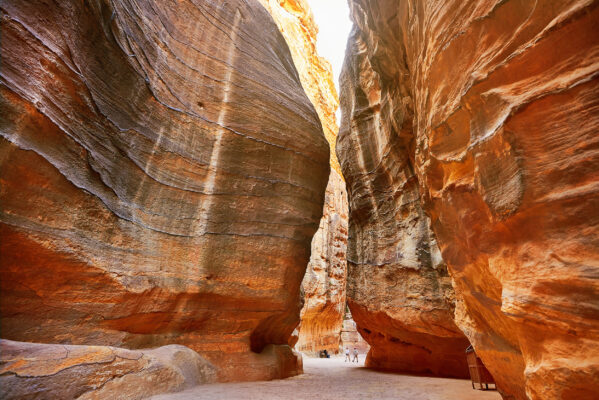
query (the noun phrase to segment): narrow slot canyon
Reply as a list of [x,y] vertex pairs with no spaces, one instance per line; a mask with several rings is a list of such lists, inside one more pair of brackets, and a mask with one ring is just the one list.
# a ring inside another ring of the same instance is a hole
[[599,389],[599,0],[346,0],[273,0],[6,0],[0,4],[0,399],[236,399],[595,400]]

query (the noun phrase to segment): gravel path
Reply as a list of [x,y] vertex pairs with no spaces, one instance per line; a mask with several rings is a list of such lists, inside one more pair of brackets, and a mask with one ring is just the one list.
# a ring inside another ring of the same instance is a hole
[[345,363],[341,357],[322,359],[304,357],[304,374],[293,378],[263,382],[252,382],[202,385],[179,393],[156,396],[151,400],[231,399],[257,400],[276,399],[290,400],[319,399],[384,399],[417,400],[501,400],[501,396],[495,391],[485,391],[473,390],[469,380],[464,380],[424,377],[378,372],[363,368],[363,359],[358,363]]

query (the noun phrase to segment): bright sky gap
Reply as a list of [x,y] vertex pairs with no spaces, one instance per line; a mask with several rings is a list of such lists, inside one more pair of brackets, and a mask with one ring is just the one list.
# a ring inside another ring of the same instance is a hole
[[339,77],[343,63],[347,41],[352,25],[349,15],[349,8],[346,0],[307,0],[312,10],[315,21],[319,29],[317,40],[317,49],[320,56],[326,58],[332,65],[335,84],[339,93]]

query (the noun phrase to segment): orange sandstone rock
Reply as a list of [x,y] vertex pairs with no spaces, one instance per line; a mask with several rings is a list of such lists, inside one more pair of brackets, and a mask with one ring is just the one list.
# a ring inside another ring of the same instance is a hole
[[22,341],[145,348],[177,343],[194,349],[218,368],[218,380],[246,380],[280,378],[301,372],[301,362],[286,343],[299,322],[300,286],[309,257],[310,243],[322,214],[325,187],[329,173],[327,145],[317,113],[304,92],[287,46],[268,13],[256,2],[96,0],[83,2],[75,0],[49,4],[41,1],[7,1],[2,3],[0,157],[0,313],[3,338]]
[[319,229],[313,238],[311,258],[302,285],[305,302],[300,315],[301,321],[299,332],[299,340],[295,348],[303,352],[317,352],[325,349],[331,353],[338,352],[344,311],[346,304],[346,275],[347,217],[347,195],[345,189],[345,184],[341,177],[333,170],[330,176],[325,197],[325,205]]
[[330,146],[330,165],[341,177],[341,171],[335,150],[335,144],[338,131],[338,127],[335,114],[339,106],[339,101],[333,78],[332,68],[329,62],[324,58],[319,56],[316,47],[318,28],[315,22],[310,8],[306,0],[258,0],[262,5],[269,11],[287,42],[305,92],[313,104],[320,118],[326,138]]
[[[350,42],[341,98],[344,114],[338,148],[350,199],[350,287],[366,280],[367,285],[378,279],[355,271],[374,270],[381,274],[403,253],[392,235],[414,238],[414,223],[406,224],[415,212],[420,220],[428,218],[445,264],[453,280],[456,299],[455,320],[494,377],[505,398],[526,399],[592,399],[599,390],[599,241],[599,176],[597,172],[599,135],[599,35],[599,7],[596,1],[402,1],[350,1],[355,27]],[[390,315],[373,312],[367,300],[356,300],[352,311],[359,327],[365,328]],[[419,289],[388,299],[399,308],[414,302],[429,304],[430,294]],[[421,278],[420,266],[402,281],[405,286],[417,285]],[[410,321],[427,318],[414,307]],[[376,244],[380,261],[374,263],[370,251]],[[430,320],[420,325],[438,331],[438,324]],[[375,350],[378,345],[365,336]],[[395,324],[395,316],[387,324]]]
[[0,340],[0,395],[4,400],[29,398],[42,399],[107,399],[124,398],[133,400],[146,398],[157,394],[180,391],[199,384],[215,382],[216,377],[216,369],[191,349],[180,345],[170,345],[148,350],[132,350],[103,346],[85,346],[18,342],[7,340]]
[[[390,66],[382,72],[377,71],[379,59],[369,53],[376,50],[385,55],[395,49],[386,50],[382,43],[366,43],[370,31],[354,30],[347,49],[346,62],[341,78],[341,94],[343,117],[337,149],[346,180],[350,205],[347,292],[348,304],[360,334],[371,346],[365,363],[368,367],[406,372],[423,373],[452,377],[468,377],[468,369],[464,353],[469,343],[453,321],[454,295],[450,279],[430,227],[430,221],[423,209],[419,194],[418,181],[410,154],[415,143],[407,126],[401,126],[401,114],[394,114],[394,94],[401,94],[401,88],[394,87],[388,93],[383,73],[390,73],[389,84],[395,83],[391,78],[397,76]],[[354,19],[358,12],[354,6]]]

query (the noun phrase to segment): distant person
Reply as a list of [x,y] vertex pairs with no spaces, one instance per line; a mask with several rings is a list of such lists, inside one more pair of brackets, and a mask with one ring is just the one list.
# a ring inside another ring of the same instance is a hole
[[350,351],[348,347],[346,347],[345,352],[345,362],[350,361],[351,361],[350,356]]
[[327,350],[325,349],[323,352],[324,358],[330,358],[330,356]]
[[359,352],[358,352],[357,348],[354,347],[353,353],[354,357],[353,356],[352,362],[356,361],[354,362],[358,363],[359,362],[358,360],[358,356]]

